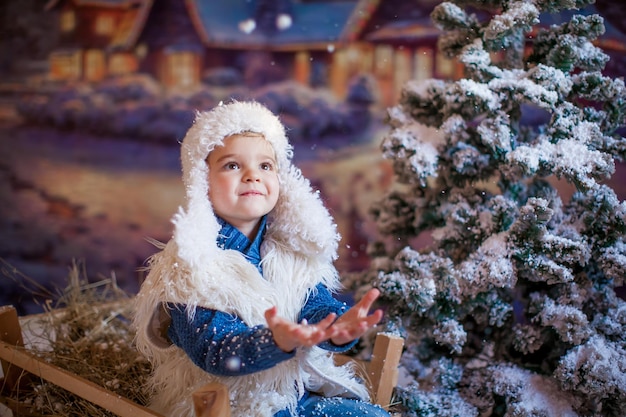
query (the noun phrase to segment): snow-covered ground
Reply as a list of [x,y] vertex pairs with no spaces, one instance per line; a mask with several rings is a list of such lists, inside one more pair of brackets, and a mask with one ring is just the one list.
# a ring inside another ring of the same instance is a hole
[[[139,274],[136,270],[153,251],[146,237],[164,240],[169,234],[169,217],[180,203],[182,195],[179,185],[178,157],[174,148],[101,138],[92,138],[73,133],[42,129],[8,127],[0,130],[0,257],[27,277],[52,290],[63,284],[73,260],[84,260],[87,274],[91,277],[117,275],[120,286],[130,291],[136,287]],[[3,297],[19,305],[28,304],[26,288],[32,288],[25,278],[19,285],[2,274]]]
[[[167,241],[171,233],[170,218],[182,201],[178,147],[111,137],[99,137],[50,128],[22,126],[18,123],[8,123],[0,121],[0,262],[1,304],[14,303],[25,314],[41,310],[32,300],[39,284],[54,294],[65,285],[69,269],[74,261],[83,261],[86,275],[91,280],[115,276],[120,286],[130,292],[135,292],[142,277],[138,270],[156,249],[145,238]],[[383,189],[391,180],[391,172],[382,161],[378,148],[380,131],[380,127],[364,133],[373,138],[357,146],[334,149],[324,146],[296,144],[296,161],[315,186],[319,188],[335,216],[344,239],[339,267],[347,270],[364,261],[364,241],[373,230],[365,224],[369,204],[382,195]]]

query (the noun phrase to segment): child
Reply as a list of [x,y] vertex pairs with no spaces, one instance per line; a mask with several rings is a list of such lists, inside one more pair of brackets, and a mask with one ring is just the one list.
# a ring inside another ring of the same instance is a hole
[[367,399],[367,391],[347,367],[335,367],[330,352],[346,351],[356,343],[356,339],[382,319],[382,311],[367,315],[379,292],[372,290],[350,310],[331,295],[339,288],[338,274],[334,266],[339,238],[333,221],[309,183],[291,163],[292,151],[282,124],[268,109],[255,102],[234,102],[200,114],[182,142],[181,157],[187,205],[174,216],[174,236],[150,261],[150,271],[136,298],[137,347],[153,362],[154,370],[151,382],[154,392],[151,407],[168,416],[193,416],[192,392],[209,382],[218,381],[228,386],[234,416],[303,416],[346,415],[389,416],[380,407],[361,401]]

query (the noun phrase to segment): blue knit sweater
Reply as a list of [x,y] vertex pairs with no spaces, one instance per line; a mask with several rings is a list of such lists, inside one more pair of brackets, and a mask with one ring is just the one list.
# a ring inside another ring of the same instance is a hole
[[[200,307],[196,308],[194,319],[189,321],[184,304],[170,305],[170,312],[172,321],[168,330],[168,336],[173,343],[183,349],[196,365],[210,373],[222,376],[235,376],[248,374],[268,369],[294,356],[296,352],[284,352],[275,343],[271,331],[264,325],[250,327],[237,317],[220,311]],[[260,248],[265,230],[265,218],[263,218],[258,234],[252,242],[237,229],[220,219],[222,226],[217,244],[222,248],[239,250],[262,274]],[[311,292],[299,315],[298,321],[305,320],[313,324],[319,322],[330,313],[343,314],[347,309],[346,304],[335,299],[325,285],[319,284]],[[338,352],[347,350],[356,344],[356,340],[345,345],[337,346],[328,341],[320,344],[321,348]]]

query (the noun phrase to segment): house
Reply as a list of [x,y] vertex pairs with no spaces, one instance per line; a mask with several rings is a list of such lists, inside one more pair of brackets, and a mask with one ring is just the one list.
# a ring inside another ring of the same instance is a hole
[[292,79],[307,85],[326,85],[339,97],[345,96],[351,79],[358,74],[372,74],[379,85],[380,97],[384,104],[390,104],[396,99],[401,85],[409,78],[450,77],[455,74],[453,65],[439,57],[436,51],[437,30],[430,25],[429,14],[437,1],[375,0],[231,0],[223,2],[203,0],[50,0],[45,9],[58,12],[60,29],[60,45],[50,56],[50,77],[55,80],[77,80],[98,81],[108,76],[144,72],[152,74],[167,88],[192,89],[200,84],[206,73],[225,68],[238,68],[246,85],[254,86],[283,79]]
[[430,14],[435,6],[439,4],[441,0],[423,0],[418,2],[401,0],[376,1],[375,6],[369,16],[353,29],[345,41],[349,44],[358,43],[365,52],[362,56],[364,70],[374,75],[378,85],[380,100],[384,105],[390,105],[397,102],[402,87],[409,80],[422,80],[431,78],[454,79],[461,75],[461,68],[457,63],[444,57],[438,50],[437,41],[441,32],[431,23]]
[[121,0],[117,1],[97,0],[73,0],[69,1],[51,0],[46,6],[46,10],[59,9],[59,47],[50,54],[50,78],[54,80],[77,80],[98,81],[109,75],[118,75],[136,72],[138,68],[137,51],[130,48],[136,44],[136,35],[144,24],[152,4],[152,0]]
[[[59,11],[60,45],[50,56],[50,77],[56,80],[79,79],[95,82],[108,76],[140,72],[152,74],[167,88],[192,90],[200,84],[207,73],[226,68],[235,68],[242,74],[243,82],[252,87],[291,78],[306,85],[329,87],[340,99],[346,95],[351,78],[360,74],[370,74],[377,81],[380,104],[389,105],[396,102],[402,85],[408,80],[433,78],[454,79],[462,75],[458,64],[444,58],[437,50],[439,31],[430,22],[430,13],[439,0],[289,0],[50,0],[45,8]],[[606,9],[612,4],[610,0],[600,0],[597,7]],[[608,39],[601,45],[615,51],[615,43]],[[620,41],[617,46],[623,58],[624,43]]]

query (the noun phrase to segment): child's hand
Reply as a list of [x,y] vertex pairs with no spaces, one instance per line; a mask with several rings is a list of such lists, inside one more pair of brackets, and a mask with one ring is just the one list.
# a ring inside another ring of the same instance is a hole
[[366,293],[362,299],[338,319],[335,322],[331,327],[333,331],[334,335],[330,336],[331,341],[336,345],[342,345],[348,343],[357,338],[361,337],[365,332],[379,323],[383,316],[383,312],[379,309],[370,315],[368,314],[374,302],[380,294],[379,290],[375,289],[371,289]]
[[342,345],[362,336],[367,330],[379,323],[383,315],[382,310],[377,310],[372,314],[368,316],[369,311],[373,303],[378,297],[380,293],[377,289],[372,289],[356,304],[335,321],[337,314],[330,314],[321,321],[315,324],[299,323],[294,323],[278,316],[276,306],[266,310],[265,317],[269,327],[273,334],[276,343],[284,352],[289,352],[298,347],[310,347],[330,339],[335,345]]
[[278,316],[276,307],[275,306],[265,311],[265,316],[269,329],[272,331],[274,339],[279,348],[286,352],[290,352],[298,347],[308,347],[316,345],[334,336],[335,332],[330,326],[336,320],[336,314],[330,314],[318,323],[310,325],[305,322],[298,324],[287,320]]

